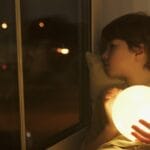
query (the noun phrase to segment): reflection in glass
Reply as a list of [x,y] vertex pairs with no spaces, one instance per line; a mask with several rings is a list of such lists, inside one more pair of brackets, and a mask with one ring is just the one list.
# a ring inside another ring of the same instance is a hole
[[[72,0],[51,0],[53,1],[45,0],[34,0],[30,1],[22,0],[22,19],[23,41],[23,54],[24,77],[24,87],[26,118],[26,128],[28,149],[42,149],[48,147],[50,142],[50,138],[69,128],[75,126],[80,123],[81,115],[80,111],[81,91],[81,56],[83,52],[81,49],[81,30],[80,1]],[[30,6],[34,6],[34,8]]]

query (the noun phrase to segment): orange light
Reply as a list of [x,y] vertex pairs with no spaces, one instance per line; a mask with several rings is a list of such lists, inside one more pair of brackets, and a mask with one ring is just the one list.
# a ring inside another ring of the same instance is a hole
[[45,27],[45,23],[41,21],[38,23],[38,24],[40,28],[44,28]]
[[69,52],[70,52],[68,48],[57,48],[56,50],[57,52],[62,54],[65,55],[69,54]]
[[1,67],[2,70],[7,70],[8,67],[7,64],[2,64]]

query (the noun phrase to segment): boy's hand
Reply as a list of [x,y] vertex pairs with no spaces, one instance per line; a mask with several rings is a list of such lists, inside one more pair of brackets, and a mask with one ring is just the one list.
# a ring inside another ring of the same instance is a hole
[[149,130],[149,132],[144,131],[137,126],[135,125],[132,126],[132,128],[134,131],[132,133],[133,136],[137,138],[136,139],[144,143],[149,144],[150,144],[150,126],[150,122],[148,122],[144,120],[143,121],[142,119],[138,121]]
[[104,106],[106,113],[106,114],[108,118],[108,123],[110,126],[114,126],[113,122],[112,121],[112,106],[115,99],[118,94],[118,93],[122,90],[117,88],[113,88],[109,90],[108,91],[106,94],[104,102]]

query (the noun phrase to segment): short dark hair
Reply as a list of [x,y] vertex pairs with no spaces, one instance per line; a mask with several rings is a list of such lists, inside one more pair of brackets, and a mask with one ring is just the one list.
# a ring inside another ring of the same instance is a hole
[[120,39],[126,41],[126,42],[129,47],[129,48],[138,47],[141,45],[139,44],[144,44],[146,50],[147,58],[147,62],[145,65],[146,67],[150,69],[150,16],[149,16],[144,13],[140,13],[142,12],[138,13],[133,13],[127,14],[118,18],[114,20],[104,27],[102,31],[100,45],[101,53],[102,53],[106,50],[107,44],[111,41],[115,39]]

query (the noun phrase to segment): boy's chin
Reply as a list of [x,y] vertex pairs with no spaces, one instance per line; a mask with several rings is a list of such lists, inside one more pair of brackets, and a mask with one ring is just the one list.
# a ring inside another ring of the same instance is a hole
[[109,69],[104,68],[104,71],[107,76],[112,79],[122,79],[123,77],[118,73],[111,70],[110,71],[110,67]]
[[113,73],[105,69],[104,71],[106,75],[110,78],[116,78]]
[[120,77],[120,75],[110,72],[106,72],[106,74],[109,78],[114,79],[122,79],[122,77]]

